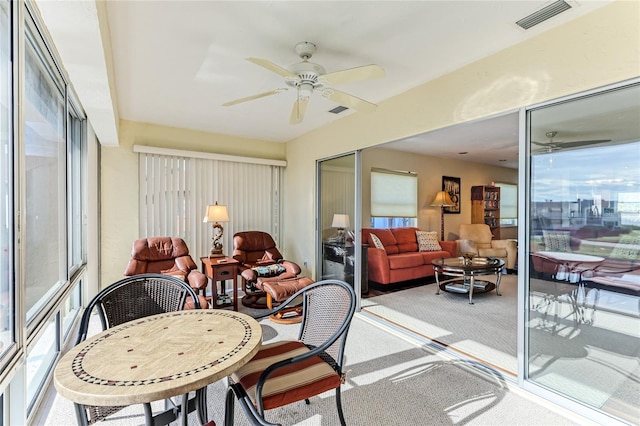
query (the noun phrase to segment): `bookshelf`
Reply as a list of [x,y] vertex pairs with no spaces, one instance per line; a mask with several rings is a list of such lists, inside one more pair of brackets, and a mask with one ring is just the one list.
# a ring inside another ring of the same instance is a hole
[[471,223],[486,223],[490,228],[494,239],[500,239],[500,188],[493,186],[473,186],[471,189],[471,200],[472,204]]

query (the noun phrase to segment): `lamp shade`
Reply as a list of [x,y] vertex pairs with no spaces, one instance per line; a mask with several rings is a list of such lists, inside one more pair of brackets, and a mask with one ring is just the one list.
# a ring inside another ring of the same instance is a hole
[[207,223],[208,222],[229,222],[229,217],[226,205],[219,205],[216,201],[216,205],[208,205],[206,211],[205,218],[204,216],[203,222]]
[[451,199],[447,191],[441,191],[436,194],[436,195],[432,203],[431,202],[431,206],[436,207],[441,207],[454,206],[455,204]]
[[350,226],[349,215],[347,214],[334,214],[332,223],[332,227],[337,228],[347,228]]

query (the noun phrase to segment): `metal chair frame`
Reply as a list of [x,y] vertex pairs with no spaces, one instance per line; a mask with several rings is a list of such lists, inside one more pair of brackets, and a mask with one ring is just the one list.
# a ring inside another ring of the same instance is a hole
[[[356,304],[355,292],[350,285],[343,281],[335,280],[324,280],[312,284],[300,290],[283,302],[277,308],[253,318],[259,319],[275,314],[295,301],[301,295],[303,299],[303,315],[298,340],[304,343],[311,351],[301,355],[292,357],[275,363],[266,368],[261,374],[256,385],[256,407],[252,402],[246,391],[239,383],[235,383],[229,378],[229,387],[227,391],[225,410],[225,425],[234,425],[234,396],[236,397],[250,422],[255,425],[273,426],[278,424],[268,422],[264,417],[264,410],[262,400],[262,392],[266,381],[272,373],[279,369],[315,356],[319,356],[333,368],[344,380],[343,365],[345,344],[351,321],[355,312]],[[321,336],[322,341],[315,343],[308,329],[321,328],[323,318],[312,316],[318,313],[309,308],[313,303],[312,298],[317,292],[321,297],[323,289],[336,286],[343,290],[348,299],[344,301],[346,308],[341,325],[329,337]],[[346,425],[342,408],[340,386],[335,388],[337,409],[340,421],[343,426]],[[315,321],[319,322],[319,326],[314,325]],[[309,400],[305,399],[306,404],[310,404]]]
[[[91,301],[85,309],[81,320],[75,345],[79,344],[86,339],[92,312],[97,309],[103,331],[129,321],[156,314],[175,311],[183,309],[188,298],[192,298],[196,309],[200,309],[198,296],[193,288],[187,283],[175,277],[161,274],[139,274],[122,279],[101,290]],[[171,399],[165,400],[165,411],[154,416],[150,403],[144,403],[145,420],[147,425],[160,424],[167,424],[177,418],[180,412],[185,413],[196,410],[200,421],[203,425],[207,416],[206,387],[196,391],[195,397],[190,400],[187,394],[183,396],[181,405],[177,406]],[[91,406],[74,403],[77,420],[80,426],[85,426],[102,420],[126,406],[113,407]],[[144,301],[152,301],[152,304],[140,303]],[[183,419],[185,426],[187,416],[183,415]]]

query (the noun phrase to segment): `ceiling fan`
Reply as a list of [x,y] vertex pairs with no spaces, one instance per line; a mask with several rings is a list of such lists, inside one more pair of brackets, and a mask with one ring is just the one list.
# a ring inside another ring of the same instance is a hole
[[608,142],[610,141],[610,139],[604,140],[587,140],[566,142],[560,141],[554,141],[554,139],[558,133],[557,131],[550,131],[545,133],[545,136],[549,138],[549,142],[540,142],[532,141],[532,143],[540,146],[544,147],[545,152],[550,153],[554,151],[559,150],[565,148],[570,148],[584,146],[601,143]]
[[359,111],[370,112],[376,109],[377,105],[328,86],[336,84],[367,80],[384,77],[385,72],[380,66],[372,64],[334,72],[327,74],[323,66],[308,61],[316,50],[316,44],[309,42],[301,42],[296,44],[295,49],[302,61],[285,68],[265,59],[251,57],[246,60],[284,77],[285,83],[288,87],[280,88],[227,102],[222,106],[230,106],[260,98],[277,94],[287,91],[289,87],[297,89],[297,96],[294,103],[290,119],[290,124],[297,124],[302,122],[310,96],[316,91],[321,91],[322,96],[343,106]]

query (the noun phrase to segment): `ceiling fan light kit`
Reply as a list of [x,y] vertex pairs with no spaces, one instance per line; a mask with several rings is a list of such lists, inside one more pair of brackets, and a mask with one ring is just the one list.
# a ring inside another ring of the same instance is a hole
[[[367,80],[384,77],[384,70],[378,65],[368,65],[342,70],[327,74],[323,66],[309,61],[317,48],[315,44],[310,42],[298,42],[295,47],[296,52],[302,61],[285,68],[278,65],[266,59],[249,57],[247,60],[283,77],[286,85],[297,90],[297,95],[293,107],[289,124],[298,124],[302,122],[305,114],[307,103],[315,90],[321,91],[322,96],[345,107],[364,112],[376,111],[377,105],[341,91],[328,87],[336,84]],[[222,106],[230,106],[260,98],[281,93],[288,90],[286,88],[281,88],[226,102]]]

